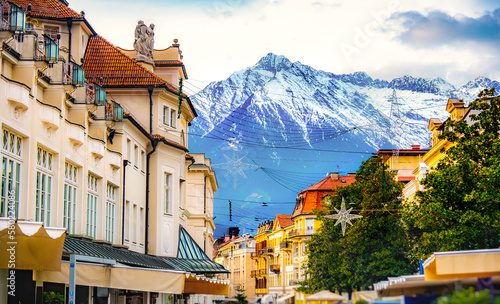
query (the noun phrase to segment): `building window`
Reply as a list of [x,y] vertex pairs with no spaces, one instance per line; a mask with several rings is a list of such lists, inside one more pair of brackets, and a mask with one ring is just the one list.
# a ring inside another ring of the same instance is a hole
[[94,238],[96,237],[97,219],[98,192],[98,178],[90,173],[88,176],[88,183],[87,206],[87,217],[86,234]]
[[114,242],[115,226],[115,220],[116,214],[115,216],[116,203],[115,198],[116,200],[116,193],[117,187],[114,186],[108,183],[107,188],[106,213],[106,241],[110,242]]
[[140,223],[140,245],[142,246],[144,245],[145,233],[145,227],[144,208],[141,207],[140,210],[140,219],[139,217]]
[[164,199],[163,197],[164,202],[163,205],[165,214],[171,214],[171,178],[172,180],[171,174],[167,173],[164,173]]
[[165,125],[169,125],[169,108],[165,106],[163,108],[163,124]]
[[21,175],[22,149],[22,138],[13,133],[4,129],[3,132],[3,140],[1,158],[2,156],[2,170],[0,196],[0,217],[8,217],[8,212],[12,207],[12,201],[16,219],[18,217],[20,185]]
[[130,202],[128,201],[126,201],[125,205],[125,209],[123,212],[125,213],[125,217],[124,229],[124,236],[125,242],[129,242],[130,238]]
[[134,145],[134,168],[137,169],[138,169],[139,160],[138,147],[137,145]]
[[308,218],[305,220],[306,230],[306,235],[310,235],[314,233],[314,219],[310,218]]
[[127,138],[127,157],[129,161],[132,161],[131,148],[131,140]]
[[39,147],[37,149],[37,168],[36,191],[35,221],[43,222],[45,226],[50,226],[51,191],[53,174],[52,172],[53,156],[51,153]]
[[141,165],[140,167],[142,172],[144,172],[145,168],[145,159],[146,159],[145,155],[145,151],[143,150],[141,150]]
[[64,195],[63,218],[63,227],[67,229],[69,234],[75,234],[75,211],[76,207],[77,179],[77,167],[67,162],[65,164],[65,174]]
[[133,218],[132,229],[133,229],[132,234],[132,243],[135,244],[137,243],[137,215],[138,217],[137,210],[137,206],[135,203],[133,206],[132,220]]
[[170,125],[172,128],[176,128],[176,118],[177,120],[176,114],[176,110],[172,109],[170,109]]

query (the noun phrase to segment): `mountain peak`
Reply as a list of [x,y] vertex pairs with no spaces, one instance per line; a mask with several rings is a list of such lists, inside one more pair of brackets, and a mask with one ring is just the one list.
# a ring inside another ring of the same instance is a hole
[[292,63],[289,59],[282,55],[277,55],[273,53],[268,53],[268,54],[260,59],[254,67],[254,68],[258,68],[274,72],[276,72],[289,68],[292,64]]

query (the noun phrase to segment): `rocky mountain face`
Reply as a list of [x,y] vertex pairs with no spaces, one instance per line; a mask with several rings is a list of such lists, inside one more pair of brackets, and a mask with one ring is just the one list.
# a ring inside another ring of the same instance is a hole
[[314,69],[299,62],[291,62],[285,57],[270,53],[264,57],[254,66],[235,73],[226,80],[212,83],[192,97],[199,115],[194,124],[193,133],[227,139],[240,143],[249,143],[263,145],[267,147],[283,147],[303,146],[312,147],[316,144],[332,142],[332,145],[346,134],[354,136],[359,145],[375,150],[381,147],[407,148],[412,144],[427,145],[430,135],[426,127],[430,117],[446,118],[445,103],[449,97],[457,97],[469,101],[474,99],[480,89],[492,87],[500,88],[500,84],[483,77],[479,77],[458,89],[440,78],[429,79],[417,78],[408,75],[388,81],[371,78],[368,74],[361,72],[340,75]]

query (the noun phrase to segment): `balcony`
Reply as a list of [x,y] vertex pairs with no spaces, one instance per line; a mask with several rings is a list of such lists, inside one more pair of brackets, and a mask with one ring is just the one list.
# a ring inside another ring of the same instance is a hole
[[267,247],[264,248],[260,250],[259,249],[259,254],[262,250],[262,253],[260,254],[265,255],[272,255],[274,251],[273,248]]
[[103,158],[105,152],[104,142],[100,140],[92,138],[89,147],[90,145],[90,151],[93,155],[95,157],[101,159],[99,158]]
[[252,277],[250,278],[255,278],[257,275],[257,271],[256,270],[252,270],[250,276]]
[[281,264],[273,264],[271,265],[270,266],[270,271],[276,273],[276,274],[280,273],[281,266],[279,265]]
[[80,146],[84,143],[85,139],[85,135],[84,128],[81,126],[76,124],[70,123],[68,123],[67,126],[66,130],[67,132],[67,136],[71,143],[76,146]]
[[7,83],[5,88],[6,98],[12,106],[13,108],[23,112],[27,110],[29,106],[29,96],[30,90],[28,86],[12,81]]
[[292,248],[292,242],[290,241],[285,241],[280,243],[280,250],[291,250]]
[[120,155],[116,153],[109,153],[108,155],[108,159],[109,165],[115,169],[119,169],[121,166],[122,161]]
[[265,269],[260,269],[257,271],[258,275],[266,275],[267,273]]
[[59,127],[60,123],[60,112],[57,108],[46,105],[40,109],[40,113],[41,121],[45,124],[47,128],[51,128],[56,131]]

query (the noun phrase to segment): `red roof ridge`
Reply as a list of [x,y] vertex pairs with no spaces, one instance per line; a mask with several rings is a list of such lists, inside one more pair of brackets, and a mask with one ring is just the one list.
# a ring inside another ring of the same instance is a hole
[[149,70],[143,66],[138,62],[126,54],[118,47],[114,45],[107,40],[103,37],[97,34],[96,36],[99,37],[109,44],[112,47],[118,51],[124,56],[125,56],[129,59],[135,64],[139,67],[145,72],[150,74],[151,76],[164,83],[165,84],[167,84],[165,80],[164,80],[154,73]]

